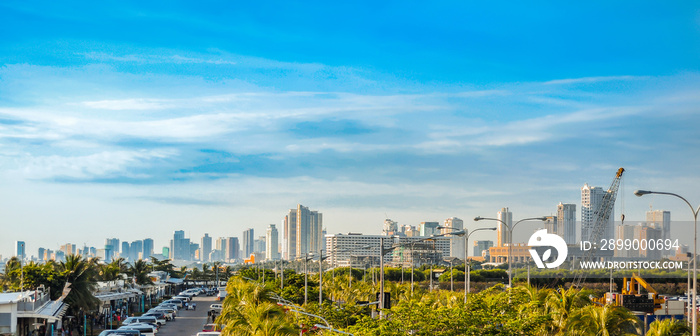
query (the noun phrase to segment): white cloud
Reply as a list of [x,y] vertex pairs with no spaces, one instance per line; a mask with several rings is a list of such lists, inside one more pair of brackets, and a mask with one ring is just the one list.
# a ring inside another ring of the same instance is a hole
[[542,84],[549,85],[566,85],[571,84],[590,83],[594,83],[610,81],[621,81],[640,80],[649,79],[649,76],[600,76],[596,77],[590,77],[574,78],[553,80],[547,81]]

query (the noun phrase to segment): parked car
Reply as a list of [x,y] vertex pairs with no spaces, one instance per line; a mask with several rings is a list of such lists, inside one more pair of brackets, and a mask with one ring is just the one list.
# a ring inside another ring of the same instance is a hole
[[123,321],[122,320],[122,325],[127,325],[143,323],[149,323],[157,327],[159,326],[159,324],[156,318],[157,317],[149,316],[132,316],[134,317],[129,317]]
[[216,332],[220,332],[222,329],[222,325],[213,323],[209,324],[205,324],[203,327],[202,331],[205,332],[212,332],[212,331]]
[[104,330],[97,336],[141,336],[141,333],[137,330]]
[[149,312],[145,313],[140,317],[146,317],[151,316],[155,318],[157,323],[159,327],[166,324],[167,320],[165,313],[161,312],[153,311],[155,312]]
[[179,308],[183,308],[185,303],[186,302],[178,299],[171,299],[166,301],[162,302],[164,303],[167,303],[174,304],[178,305]]
[[139,331],[142,336],[155,336],[156,332],[157,332],[157,328],[154,327],[149,325],[143,324],[132,324],[134,325],[123,326],[117,329],[118,330],[135,330]]
[[207,332],[199,332],[195,335],[198,336],[216,336],[221,335],[221,332],[217,331],[211,331]]
[[218,294],[217,295],[217,300],[220,301],[224,299],[226,297],[227,293],[225,290],[220,290]]
[[223,305],[221,304],[214,304],[210,305],[210,307],[211,310],[216,310],[221,311],[223,309]]

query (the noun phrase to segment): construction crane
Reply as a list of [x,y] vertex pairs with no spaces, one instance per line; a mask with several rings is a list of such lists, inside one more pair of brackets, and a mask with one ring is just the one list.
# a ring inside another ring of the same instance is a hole
[[[594,260],[598,243],[609,222],[610,217],[613,210],[615,201],[620,184],[621,178],[625,169],[623,168],[619,168],[616,175],[607,191],[604,195],[597,209],[595,210],[594,215],[593,227],[591,228],[589,237],[581,237],[582,241],[587,238],[593,247],[584,252],[584,254],[581,260],[581,264],[585,264]],[[587,273],[584,269],[580,269],[573,280],[571,285],[578,287],[586,280]]]

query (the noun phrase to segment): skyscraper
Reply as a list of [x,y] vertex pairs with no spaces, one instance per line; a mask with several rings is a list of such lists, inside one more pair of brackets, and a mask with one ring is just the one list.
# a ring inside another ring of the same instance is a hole
[[576,244],[576,204],[564,204],[560,202],[557,208],[557,231],[560,236],[564,239],[567,244]]
[[212,238],[207,234],[209,233],[205,233],[205,234],[201,239],[201,250],[200,256],[202,261],[209,261],[209,256],[211,252],[212,248]]
[[130,255],[130,246],[129,242],[125,241],[122,242],[120,257],[124,258],[125,259],[129,259]]
[[129,261],[134,262],[143,258],[143,241],[139,240],[135,240],[137,241],[133,241],[130,245],[129,252]]
[[439,222],[421,222],[420,225],[420,236],[427,237],[439,233],[437,227],[439,226]]
[[143,258],[146,259],[150,258],[153,255],[154,251],[154,243],[153,239],[147,238],[143,240]]
[[[581,189],[581,241],[590,241],[593,227],[594,227],[596,219],[596,213],[602,202],[603,198],[607,191],[599,187],[591,187],[586,183]],[[614,207],[611,211],[609,219],[605,225],[601,235],[598,239],[614,239]]]
[[297,209],[290,209],[288,213],[284,219],[284,257],[288,260],[292,260],[296,259],[296,243],[297,221]]
[[490,247],[493,247],[493,241],[487,240],[477,240],[472,244],[474,244],[473,249],[473,256],[476,257],[481,257],[483,252],[484,251],[488,251]]
[[24,241],[16,241],[16,252],[15,257],[16,255],[19,259],[24,260],[26,257],[26,245]]
[[244,258],[248,258],[253,252],[254,254],[254,232],[253,228],[249,228],[243,232],[243,238],[241,243],[241,247],[243,252],[243,256]]
[[[509,227],[513,226],[512,225],[512,214],[507,207],[501,209],[497,214],[497,218],[499,221],[497,227],[497,247],[507,246],[505,244],[510,243],[510,239],[511,237]],[[502,223],[501,221],[506,222],[507,226]]]
[[317,211],[311,211],[308,207],[298,204],[296,209],[290,209],[288,213],[285,217],[284,225],[285,233],[285,252],[287,260],[292,260],[299,256],[309,252],[316,252],[325,247],[323,236],[322,218],[322,214]]
[[170,259],[177,260],[190,260],[190,238],[184,238],[184,231],[179,230],[174,232],[173,240],[170,241]]
[[239,255],[240,247],[239,241],[238,237],[230,237],[227,239],[226,246],[226,259],[231,261],[241,259],[241,256]]
[[266,231],[266,260],[279,260],[280,256],[278,248],[278,231],[274,224],[270,224]]
[[[650,210],[646,212],[646,220],[647,224],[653,227],[661,230],[661,238],[665,240],[667,239],[671,239],[671,234],[670,230],[671,218],[670,211],[660,210]],[[663,250],[662,253],[665,256],[673,255],[675,252],[675,250]]]
[[[450,236],[450,257],[453,257],[463,259],[465,256],[465,247],[464,245],[465,241],[463,236]],[[443,234],[448,234],[452,232],[464,229],[463,220],[455,217],[452,217],[445,220],[443,226],[453,229],[442,229],[441,232]]]
[[[120,253],[120,240],[117,238],[107,238],[105,241],[105,250],[109,250],[107,258],[112,261],[113,256],[116,254]],[[108,262],[107,259],[102,259],[106,262]]]

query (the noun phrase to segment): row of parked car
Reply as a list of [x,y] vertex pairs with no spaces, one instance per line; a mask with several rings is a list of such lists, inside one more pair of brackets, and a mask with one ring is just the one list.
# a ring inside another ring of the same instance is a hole
[[208,294],[207,289],[201,288],[193,288],[179,293],[178,295],[161,303],[140,316],[135,316],[129,317],[122,322],[122,326],[114,330],[106,330],[99,334],[99,336],[154,336],[158,333],[158,329],[169,321],[174,320],[178,314],[178,311],[182,309],[193,309],[197,306],[193,304],[189,304],[193,297],[202,294]]

